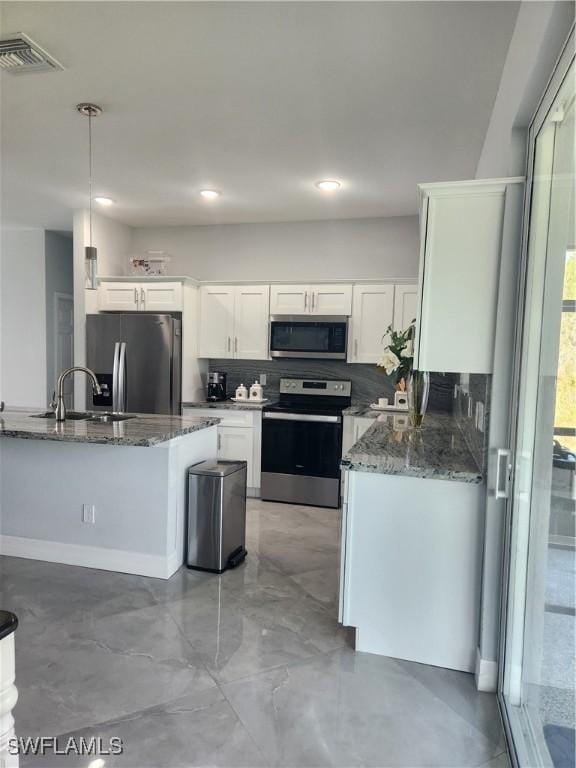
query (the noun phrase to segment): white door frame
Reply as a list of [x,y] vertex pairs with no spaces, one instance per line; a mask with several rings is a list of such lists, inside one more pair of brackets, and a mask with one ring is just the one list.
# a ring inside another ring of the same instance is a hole
[[[74,307],[74,298],[73,294],[62,292],[54,292],[53,297],[53,322],[54,344],[54,357],[53,357],[55,377],[57,378],[61,372],[58,370],[59,362],[59,335],[58,331],[59,319],[58,307],[60,299],[71,301]],[[69,407],[73,407],[74,403],[74,386],[71,393],[71,402]],[[53,385],[55,388],[56,380]],[[73,315],[73,324],[74,322],[74,313]],[[72,327],[74,328],[74,323]]]
[[[544,758],[538,734],[532,734],[534,746],[539,755],[530,754],[525,745],[513,740],[513,732],[518,733],[530,726],[521,720],[521,714],[505,702],[505,691],[519,692],[524,636],[524,612],[526,607],[529,525],[523,520],[519,525],[512,515],[514,499],[526,477],[513,476],[506,510],[500,648],[498,698],[512,764],[515,768],[533,764],[535,759],[539,761]],[[516,334],[514,352],[512,398],[510,414],[510,445],[512,449],[511,466],[517,465],[515,440],[519,424],[519,407],[523,350],[524,324],[527,316],[528,252],[531,219],[532,191],[536,139],[543,125],[574,60],[575,30],[573,26],[530,125],[528,135],[527,178],[524,209],[522,240],[522,255],[520,267]]]

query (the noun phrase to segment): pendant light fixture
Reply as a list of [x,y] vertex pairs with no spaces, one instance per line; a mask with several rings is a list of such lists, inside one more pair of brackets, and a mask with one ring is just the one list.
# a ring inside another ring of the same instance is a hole
[[102,114],[102,108],[96,104],[90,103],[79,103],[77,107],[78,112],[88,118],[88,167],[89,173],[88,177],[89,199],[89,245],[85,247],[86,288],[95,290],[97,287],[96,281],[97,275],[97,248],[93,245],[92,234],[92,205],[93,201],[92,192],[92,119]]

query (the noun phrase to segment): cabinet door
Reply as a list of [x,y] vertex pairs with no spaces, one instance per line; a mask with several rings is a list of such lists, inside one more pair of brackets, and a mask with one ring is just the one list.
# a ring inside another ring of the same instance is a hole
[[253,437],[253,432],[252,428],[237,427],[226,427],[218,426],[218,458],[227,460],[240,461],[242,460],[248,462],[247,473],[247,486],[250,488],[254,487]]
[[233,356],[234,300],[235,287],[231,286],[206,286],[201,288],[200,329],[199,356],[205,358],[229,358]]
[[418,297],[418,285],[416,283],[409,285],[396,285],[394,295],[394,315],[393,326],[395,331],[402,331],[408,328],[412,322],[416,321]]
[[328,285],[314,285],[310,287],[311,293],[310,311],[314,314],[325,315],[350,315],[352,311],[352,285]]
[[299,315],[308,313],[311,304],[310,287],[303,285],[271,285],[270,304],[270,315]]
[[181,283],[175,282],[159,282],[150,284],[141,285],[140,294],[140,310],[152,312],[178,312],[182,311],[183,306],[183,287]]
[[116,282],[100,282],[98,289],[98,307],[99,311],[135,311],[139,309],[140,285],[136,283]]
[[353,291],[353,310],[349,330],[349,342],[348,361],[354,363],[377,363],[381,358],[384,350],[386,329],[392,323],[394,302],[394,286],[390,284],[380,284],[376,285],[355,285]]
[[234,312],[234,357],[238,359],[268,359],[269,353],[268,343],[269,329],[269,318],[270,286],[240,286],[236,288]]
[[484,185],[480,183],[458,189],[456,184],[449,190],[431,192],[423,215],[426,216],[425,239],[423,252],[421,302],[418,320],[415,366],[421,370],[452,372],[490,373],[492,369],[496,310],[506,188],[504,184]]

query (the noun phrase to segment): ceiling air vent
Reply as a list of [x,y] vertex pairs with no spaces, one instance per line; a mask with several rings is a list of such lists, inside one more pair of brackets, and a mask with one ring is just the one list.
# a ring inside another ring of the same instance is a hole
[[0,71],[5,71],[14,74],[20,74],[44,71],[62,70],[63,66],[36,43],[23,33],[18,33],[0,38]]

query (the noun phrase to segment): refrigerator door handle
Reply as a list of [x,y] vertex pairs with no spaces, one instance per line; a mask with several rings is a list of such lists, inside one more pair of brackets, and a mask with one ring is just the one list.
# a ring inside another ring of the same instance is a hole
[[112,410],[115,412],[119,410],[118,374],[120,351],[120,343],[116,342],[114,346],[113,378],[112,379]]
[[123,413],[126,409],[126,342],[121,342],[119,346],[120,347],[119,356],[118,379],[119,401],[119,411]]
[[508,499],[510,491],[511,473],[512,466],[510,461],[511,459],[511,451],[508,449],[503,449],[499,448],[496,453],[496,473],[494,495],[496,499]]

